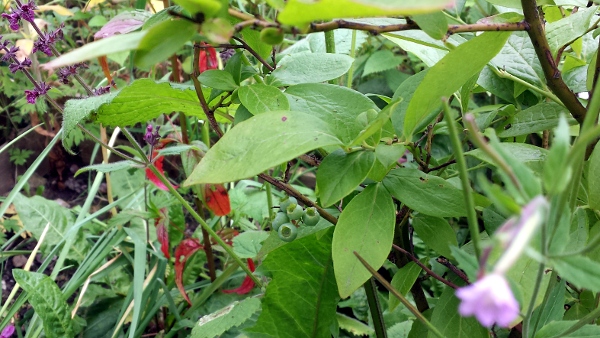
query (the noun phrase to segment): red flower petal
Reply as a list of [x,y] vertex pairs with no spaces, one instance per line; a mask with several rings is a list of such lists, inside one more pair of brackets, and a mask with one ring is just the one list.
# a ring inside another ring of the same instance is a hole
[[199,53],[199,69],[200,73],[201,73],[207,70],[214,69],[218,69],[218,63],[217,54],[215,48],[210,46],[203,42],[201,44],[204,48],[201,49]]
[[188,296],[185,291],[183,284],[183,273],[185,266],[186,261],[197,251],[203,247],[198,240],[193,238],[185,239],[178,245],[175,251],[175,282],[179,290],[182,295],[191,306],[191,302]]
[[164,224],[164,219],[158,223],[157,222],[156,231],[157,237],[159,241],[161,244],[161,250],[166,258],[170,259],[170,248],[168,232]]
[[[235,293],[240,294],[240,295],[249,293],[254,287],[255,285],[254,281],[248,276],[246,276],[243,281],[240,287],[234,289],[222,290],[222,292],[227,293]],[[255,267],[254,263],[252,259],[247,259],[248,266],[250,270],[250,271],[254,272],[255,271]]]
[[206,203],[208,207],[215,215],[220,216],[224,216],[230,213],[231,209],[230,204],[228,193],[224,186],[221,184],[207,184],[204,188],[204,195]]
[[[157,187],[162,190],[167,191],[169,190],[167,186],[161,181],[158,178],[150,169],[151,168],[146,168],[146,177]],[[164,158],[164,156],[160,156],[155,160],[154,165],[157,169],[159,172],[164,174],[163,164]],[[177,189],[178,187],[177,185],[173,185],[173,188]],[[155,154],[152,155],[155,156]]]

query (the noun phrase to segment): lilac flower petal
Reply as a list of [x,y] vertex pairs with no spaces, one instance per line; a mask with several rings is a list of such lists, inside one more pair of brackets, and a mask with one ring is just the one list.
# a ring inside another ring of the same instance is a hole
[[125,34],[131,32],[140,28],[149,17],[149,15],[145,12],[135,11],[130,12],[125,12],[121,13],[116,16],[103,26],[101,30],[94,35],[94,39],[105,38],[119,34]]
[[3,329],[0,335],[0,338],[11,338],[15,331],[15,328],[13,324],[9,324]]
[[519,305],[512,293],[505,277],[499,274],[490,274],[470,285],[456,290],[456,295],[461,301],[459,308],[459,313],[465,317],[474,315],[483,326],[490,327],[495,324],[502,327],[508,327],[519,315]]

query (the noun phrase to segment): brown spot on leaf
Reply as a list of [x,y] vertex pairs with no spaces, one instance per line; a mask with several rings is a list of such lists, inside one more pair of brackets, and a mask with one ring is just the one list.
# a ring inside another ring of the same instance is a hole
[[286,116],[283,116],[281,120],[284,122],[288,119],[287,118]]

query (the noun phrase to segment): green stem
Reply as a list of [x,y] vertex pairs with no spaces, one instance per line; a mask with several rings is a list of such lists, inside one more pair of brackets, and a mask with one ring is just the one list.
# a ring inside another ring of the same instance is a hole
[[371,314],[375,331],[375,336],[378,338],[383,338],[387,337],[387,332],[385,328],[385,324],[382,315],[381,307],[378,300],[377,292],[375,282],[373,276],[365,282],[363,286],[366,294],[367,300]]
[[454,150],[457,165],[462,185],[467,211],[467,219],[471,237],[474,247],[476,256],[478,260],[481,255],[481,243],[474,200],[469,181],[467,167],[462,147],[462,143],[459,137],[455,122],[452,117],[452,111],[447,100],[444,100],[444,113],[448,128],[449,134]]
[[[350,53],[350,57],[355,58],[356,39],[357,35],[357,31],[353,30],[352,32],[352,36]],[[345,85],[349,88],[352,88],[353,77],[354,69],[354,65],[352,65],[349,70],[347,76],[347,85]]]
[[502,78],[508,79],[514,82],[516,82],[526,87],[531,90],[540,94],[550,99],[555,102],[564,107],[564,104],[558,97],[548,90],[545,90],[529,83],[503,70],[500,70],[495,67],[490,67],[494,73],[498,76]]
[[[325,41],[326,53],[336,54],[335,37],[334,32],[335,31],[331,30],[329,31],[325,31],[324,33],[325,37]],[[336,84],[336,79],[333,79],[329,81],[329,83],[334,84]]]
[[169,191],[188,211],[192,216],[208,233],[234,260],[254,282],[259,288],[263,287],[261,281],[255,276],[253,274],[247,266],[245,262],[240,259],[234,252],[232,248],[224,242],[221,238],[204,220],[196,211],[173,187],[163,174],[152,164],[148,167],[153,172],[160,181],[168,187]]

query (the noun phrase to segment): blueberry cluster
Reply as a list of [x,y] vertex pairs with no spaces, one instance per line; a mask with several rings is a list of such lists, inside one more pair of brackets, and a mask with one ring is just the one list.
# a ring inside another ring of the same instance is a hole
[[308,226],[314,226],[320,221],[320,215],[314,207],[303,208],[298,203],[296,198],[290,196],[286,196],[280,200],[279,211],[275,216],[272,222],[272,230],[277,231],[281,240],[288,242],[293,241],[297,236],[297,227],[301,224]]

